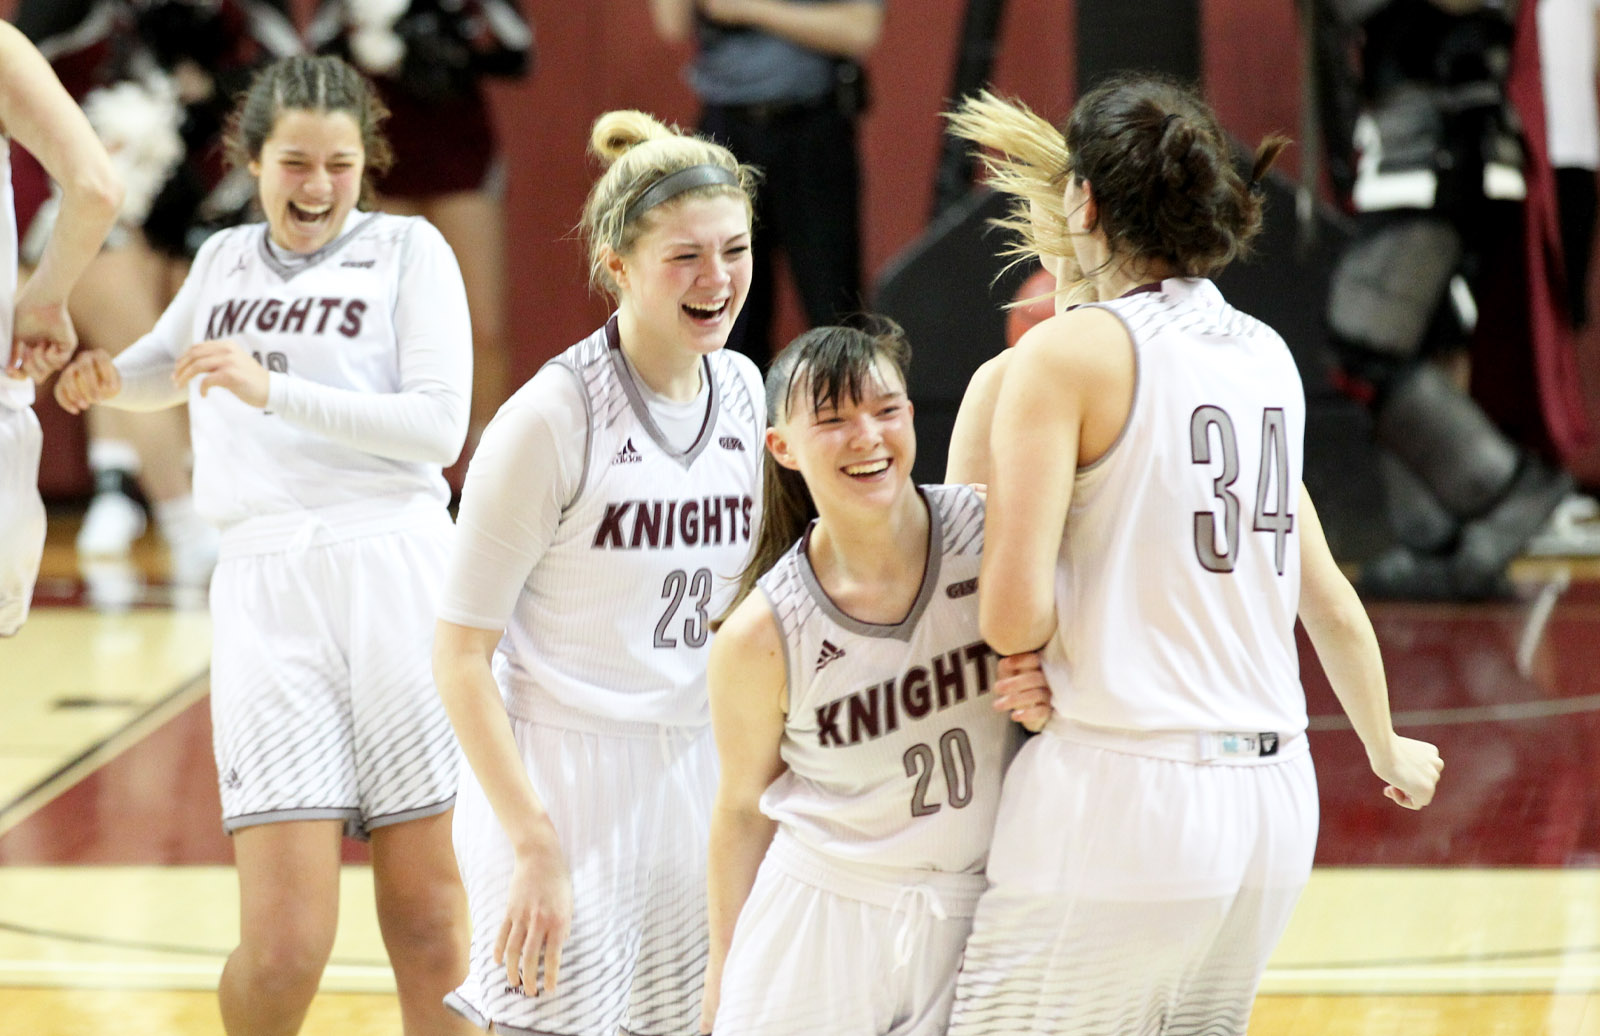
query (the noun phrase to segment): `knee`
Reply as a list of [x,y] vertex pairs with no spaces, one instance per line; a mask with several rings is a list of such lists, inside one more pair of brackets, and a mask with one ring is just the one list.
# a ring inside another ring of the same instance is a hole
[[334,930],[320,926],[298,926],[290,923],[269,931],[244,936],[232,959],[246,970],[250,983],[257,991],[288,1000],[314,994],[331,954]]
[[469,934],[464,894],[458,883],[439,882],[422,888],[407,890],[404,894],[381,896],[378,905],[383,938],[392,960],[398,964],[402,960],[418,970],[430,972],[464,972],[468,953]]

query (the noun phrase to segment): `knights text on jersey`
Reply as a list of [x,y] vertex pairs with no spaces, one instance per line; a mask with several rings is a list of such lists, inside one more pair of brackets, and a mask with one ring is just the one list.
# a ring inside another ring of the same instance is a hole
[[705,682],[711,620],[725,610],[747,558],[759,517],[759,489],[765,416],[760,374],[748,359],[726,349],[704,357],[708,409],[699,436],[685,449],[675,449],[654,421],[623,356],[614,316],[605,327],[551,361],[570,371],[581,387],[590,422],[584,469],[577,495],[565,509],[550,545],[529,576],[518,599],[496,666],[512,713],[539,719],[543,703],[614,720],[672,725],[704,725],[709,719]]
[[1172,278],[1151,289],[1099,304],[1121,318],[1133,341],[1137,362],[1136,389],[1126,426],[1110,452],[1078,474],[1057,564],[1056,595],[1060,625],[1043,656],[1057,711],[1079,722],[1113,729],[1297,733],[1307,725],[1294,631],[1300,588],[1298,512],[1306,407],[1299,373],[1282,338],[1268,326],[1228,305],[1210,280]]
[[[426,305],[425,300],[403,299],[402,279],[431,268],[456,269],[442,236],[424,220],[372,213],[356,215],[354,223],[304,267],[287,268],[270,253],[265,223],[219,231],[203,247],[189,276],[198,279],[185,340],[172,343],[179,352],[193,342],[233,338],[268,370],[325,386],[378,396],[400,391],[406,342],[399,341],[396,314],[400,305]],[[448,493],[439,464],[393,459],[340,443],[245,404],[227,390],[201,396],[195,378],[189,399],[195,455],[195,488],[198,507],[213,522],[224,528],[244,518],[368,501],[404,494],[430,496],[444,504]]]
[[984,866],[1004,770],[1021,741],[1021,728],[991,705],[997,657],[978,632],[977,581],[983,538],[983,502],[969,486],[924,486],[930,514],[930,545],[923,585],[909,615],[897,625],[865,624],[838,610],[815,579],[803,538],[758,583],[773,610],[785,643],[789,708],[780,754],[789,768],[763,795],[762,810],[815,850],[852,861],[908,868],[974,873]]

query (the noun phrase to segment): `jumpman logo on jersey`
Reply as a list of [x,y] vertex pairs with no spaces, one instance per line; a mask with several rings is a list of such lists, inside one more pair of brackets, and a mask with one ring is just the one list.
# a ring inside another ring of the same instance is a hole
[[819,672],[829,664],[845,655],[845,651],[826,639],[822,643],[821,649],[815,665],[814,672]]
[[635,448],[630,438],[626,440],[624,445],[614,457],[612,465],[638,463],[643,460],[642,454]]

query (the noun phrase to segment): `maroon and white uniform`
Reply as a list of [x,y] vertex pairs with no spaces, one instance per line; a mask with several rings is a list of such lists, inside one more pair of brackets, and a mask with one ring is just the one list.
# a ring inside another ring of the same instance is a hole
[[506,985],[505,968],[493,962],[494,941],[504,916],[512,861],[510,847],[470,768],[464,768],[456,818],[457,851],[474,918],[471,974],[447,1001],[467,1017],[505,1032],[588,1034],[691,1032],[696,1026],[706,950],[705,855],[717,771],[705,684],[711,619],[726,609],[759,519],[758,490],[765,417],[760,375],[748,359],[724,349],[703,358],[701,393],[685,403],[657,397],[636,376],[622,353],[615,319],[550,362],[503,406],[482,437],[464,488],[458,541],[440,617],[463,626],[504,631],[493,665],[530,778],[550,814],[570,866],[574,888],[573,927],[556,993],[533,997]]
[[[431,676],[432,623],[451,535],[442,465],[454,459],[465,436],[471,373],[471,341],[465,294],[453,255],[438,231],[422,219],[353,211],[335,240],[308,256],[273,246],[263,223],[216,233],[201,249],[180,292],[152,330],[115,359],[124,387],[109,405],[149,410],[187,401],[195,453],[194,486],[198,511],[222,530],[220,560],[210,588],[213,622],[212,707],[225,828],[293,819],[343,818],[353,833],[450,808],[459,753]],[[232,338],[270,371],[267,407],[253,408],[226,390],[173,387],[174,362],[192,343]]]
[[1017,756],[1003,792],[983,896],[965,956],[950,1032],[959,1036],[998,1036],[1017,1032],[1085,1036],[1131,1033],[1244,1034],[1259,977],[1310,872],[1318,812],[1294,633],[1300,588],[1299,493],[1306,408],[1299,374],[1280,335],[1227,304],[1209,280],[1174,278],[1100,305],[1123,321],[1133,342],[1138,374],[1130,413],[1119,439],[1101,459],[1078,472],[1056,567],[1057,630],[1043,653],[1056,716]]
[[739,918],[724,973],[714,1031],[731,1036],[795,1036],[823,1032],[845,1036],[941,1036],[945,1030],[960,956],[979,894],[1003,775],[1022,738],[1022,729],[991,704],[996,657],[978,632],[977,581],[983,538],[984,503],[969,486],[922,486],[929,512],[929,547],[922,588],[904,620],[889,625],[861,622],[834,606],[810,565],[805,536],[757,583],[783,636],[789,707],[780,752],[788,768],[762,796],[761,810],[780,824]]

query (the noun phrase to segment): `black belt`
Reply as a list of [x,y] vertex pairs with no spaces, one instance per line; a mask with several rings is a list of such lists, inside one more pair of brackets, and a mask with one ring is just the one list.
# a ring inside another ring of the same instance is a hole
[[768,125],[824,110],[833,106],[833,97],[826,95],[818,98],[803,101],[779,100],[749,104],[713,104],[706,107],[743,122],[761,125]]

